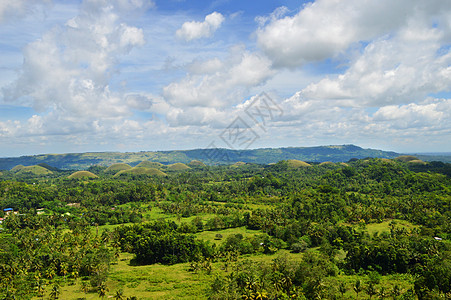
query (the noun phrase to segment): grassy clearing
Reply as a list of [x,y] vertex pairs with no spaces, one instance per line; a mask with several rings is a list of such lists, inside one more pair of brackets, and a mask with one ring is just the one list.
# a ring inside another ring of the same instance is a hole
[[[117,291],[121,290],[126,297],[135,296],[139,299],[145,300],[150,299],[207,299],[210,285],[216,275],[226,275],[234,269],[230,266],[227,273],[222,262],[216,262],[212,264],[212,271],[209,275],[205,271],[189,272],[189,263],[178,264],[169,266],[159,264],[139,266],[129,264],[134,255],[127,253],[121,253],[117,263],[112,265],[107,283],[108,292],[104,299],[113,298]],[[364,289],[369,281],[369,277],[365,275],[349,275],[339,274],[338,276],[324,278],[323,285],[335,289],[334,293],[339,294],[337,287],[343,281],[347,289],[343,299],[354,299],[356,295],[352,288],[359,278]],[[396,284],[403,293],[413,287],[414,278],[407,274],[394,274],[396,275],[381,276],[380,281],[376,286],[377,290],[384,289],[388,295]],[[67,284],[61,287],[59,299],[99,299],[98,294],[94,289],[86,293],[82,291],[82,282],[79,278],[73,285]],[[268,264],[280,256],[285,256],[291,261],[296,263],[302,261],[303,253],[294,254],[287,250],[280,250],[273,255],[257,254],[239,256],[239,261],[248,260],[258,263]],[[363,290],[358,296],[362,299],[368,299],[368,295]],[[237,232],[251,235],[254,232],[248,232],[242,227]],[[48,284],[45,297],[49,297],[52,285]],[[208,232],[203,235],[208,239]],[[224,235],[228,230],[223,230]]]
[[[189,264],[179,264],[170,266],[166,266],[158,264],[143,266],[131,266],[130,261],[133,256],[132,254],[122,253],[117,264],[112,265],[109,278],[107,282],[108,292],[104,299],[112,298],[116,293],[116,291],[122,290],[124,295],[127,297],[135,296],[139,299],[145,300],[150,299],[206,299],[206,289],[208,288],[210,276],[202,273],[195,274],[187,271]],[[99,295],[96,291],[92,290],[86,293],[82,291],[82,284],[80,279],[73,285],[65,285],[60,288],[60,299],[99,299]],[[48,286],[46,290],[46,297],[48,297],[52,286]]]
[[[208,241],[212,243],[219,244],[226,240],[228,236],[235,234],[242,234],[244,238],[245,237],[253,236],[258,234],[262,234],[262,232],[258,230],[253,230],[247,229],[244,227],[240,227],[236,228],[231,228],[222,230],[212,231],[204,231],[197,234],[196,235],[198,239],[201,239],[205,241]],[[223,237],[219,240],[215,239],[217,234],[223,235],[221,236]]]
[[379,223],[375,223],[367,224],[364,230],[368,233],[368,234],[373,235],[376,233],[380,234],[384,232],[390,232],[390,224],[392,223],[398,228],[404,228],[408,230],[412,230],[416,228],[418,228],[418,226],[414,225],[408,221],[404,220],[395,219],[393,220],[387,220],[383,222]]

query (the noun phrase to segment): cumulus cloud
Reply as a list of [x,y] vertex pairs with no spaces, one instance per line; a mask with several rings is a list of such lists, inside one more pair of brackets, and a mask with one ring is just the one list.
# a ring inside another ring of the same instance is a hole
[[2,0],[0,3],[0,23],[12,18],[17,17],[22,17],[29,13],[33,12],[37,5],[44,4],[50,4],[53,0]]
[[451,123],[447,121],[451,119],[451,99],[429,99],[419,104],[412,103],[404,105],[390,105],[379,108],[377,112],[373,116],[372,120],[375,122],[385,123],[389,127],[398,129],[413,128],[422,128],[426,127],[429,128],[433,127],[436,128],[451,129]]
[[[203,62],[196,63],[189,66],[190,70],[195,70],[194,74],[189,74],[181,80],[167,85],[163,90],[163,94],[166,100],[172,105],[176,107],[188,107],[192,106],[207,107],[221,107],[233,105],[243,101],[244,94],[252,87],[260,85],[272,75],[271,63],[267,58],[256,53],[250,53],[239,47],[234,49],[228,58],[221,63],[215,59]],[[198,71],[207,71],[203,75]]]
[[273,18],[269,23],[257,30],[257,40],[259,45],[263,50],[274,62],[276,66],[289,67],[296,67],[312,61],[319,61],[333,57],[345,51],[352,45],[359,42],[365,42],[393,32],[406,25],[412,20],[416,22],[423,20],[433,23],[438,21],[445,26],[449,19],[450,2],[437,0],[430,1],[414,0],[406,0],[392,1],[388,0],[376,1],[347,0],[343,1],[327,0],[320,0],[307,4],[294,16],[286,16],[282,18]]
[[[265,130],[246,119],[260,137],[251,147],[288,146],[353,143],[364,146],[398,150],[402,148],[448,147],[451,130],[451,100],[428,97],[441,92],[449,92],[451,84],[451,55],[449,47],[451,40],[450,4],[446,1],[401,0],[397,1],[320,0],[307,4],[294,14],[283,7],[266,16],[256,18],[259,27],[256,33],[257,45],[263,52],[242,46],[232,46],[229,55],[218,45],[207,46],[199,53],[195,43],[185,43],[173,50],[174,32],[182,40],[190,41],[211,36],[224,22],[224,16],[216,12],[207,16],[203,22],[187,22],[180,27],[179,17],[164,22],[165,34],[153,22],[146,33],[153,40],[151,56],[146,49],[130,60],[144,63],[138,67],[125,62],[127,75],[140,78],[140,88],[127,94],[127,84],[122,85],[119,90],[114,88],[121,63],[132,50],[145,44],[143,29],[129,25],[133,14],[154,4],[149,0],[84,0],[77,15],[63,24],[53,28],[23,49],[24,62],[18,78],[2,90],[4,100],[17,105],[33,106],[37,113],[19,121],[0,119],[1,144],[14,150],[25,144],[39,145],[42,140],[66,152],[65,144],[70,143],[73,151],[86,151],[86,145],[105,143],[103,149],[172,149],[205,147],[222,133],[237,116],[246,118],[245,109],[255,98],[248,95],[274,89],[286,98],[278,102],[284,113],[265,124]],[[9,5],[16,3],[23,13],[29,9],[21,0],[13,1],[5,0],[0,5],[0,23]],[[297,68],[305,64],[332,58],[326,67],[312,74],[312,68]],[[164,58],[170,56],[179,58],[176,67],[170,66],[161,73],[157,70]],[[341,59],[340,74],[328,68]],[[146,79],[162,90],[148,89]],[[32,6],[46,1],[25,1]],[[165,38],[155,38],[155,31]]]
[[205,17],[205,20],[202,22],[192,21],[184,23],[181,28],[176,31],[176,35],[177,37],[186,41],[189,41],[202,38],[210,37],[221,25],[225,19],[223,15],[217,12],[213,12]]
[[342,74],[336,77],[327,77],[316,83],[312,83],[303,90],[305,97],[315,99],[336,99],[349,100],[349,105],[370,106],[381,106],[391,104],[417,102],[423,100],[429,94],[448,90],[451,85],[451,53],[447,50],[441,52],[444,32],[434,28],[425,27],[417,30],[417,35],[413,36],[409,33],[410,29],[399,31],[393,38],[381,38],[370,43],[359,57],[352,61],[350,67]]
[[[451,135],[451,99],[445,99],[429,98],[419,103],[412,103],[400,105],[390,105],[382,106],[374,113],[362,107],[343,107],[339,100],[312,100],[306,98],[299,92],[292,96],[280,102],[280,106],[284,112],[282,116],[267,124],[268,134],[266,143],[276,138],[286,142],[306,145],[344,143],[353,143],[358,145],[398,150],[403,149],[424,148],[424,143],[430,143],[432,149],[442,149],[449,147],[447,139],[442,137]],[[293,128],[300,128],[294,131]]]
[[[39,112],[48,112],[41,122],[30,124],[37,128],[43,128],[50,132],[52,128],[60,132],[80,131],[95,129],[94,122],[100,118],[104,121],[120,119],[130,114],[130,110],[122,95],[110,90],[109,83],[119,62],[120,57],[127,54],[133,48],[144,44],[144,37],[141,29],[133,27],[121,22],[118,10],[128,10],[140,8],[144,3],[138,0],[119,0],[115,1],[87,0],[83,2],[77,16],[67,21],[65,25],[55,27],[46,33],[39,39],[27,45],[23,50],[24,60],[20,75],[11,85],[3,89],[4,100],[14,103],[30,104]],[[49,125],[34,126],[43,122]]]

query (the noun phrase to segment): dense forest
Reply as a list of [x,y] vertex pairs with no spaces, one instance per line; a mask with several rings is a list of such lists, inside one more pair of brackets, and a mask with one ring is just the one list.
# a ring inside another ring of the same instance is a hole
[[[95,299],[109,296],[118,299],[367,299],[451,299],[451,164],[436,162],[425,163],[409,156],[397,159],[352,159],[346,163],[308,163],[292,160],[267,165],[243,163],[218,166],[207,166],[200,162],[168,165],[147,162],[133,167],[121,163],[108,167],[95,165],[82,172],[60,170],[45,164],[31,167],[20,166],[0,173],[0,299]],[[171,284],[170,273],[179,274],[178,284]]]

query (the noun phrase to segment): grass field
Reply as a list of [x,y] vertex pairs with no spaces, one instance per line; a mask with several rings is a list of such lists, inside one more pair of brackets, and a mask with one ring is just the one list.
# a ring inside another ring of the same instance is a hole
[[395,219],[393,220],[387,220],[380,223],[373,223],[366,225],[366,226],[365,230],[368,234],[373,235],[376,233],[390,232],[390,225],[392,222],[394,226],[395,225],[396,228],[404,228],[408,230],[414,229],[419,227],[409,222],[404,220]]
[[[188,264],[180,264],[169,266],[160,265],[160,264],[141,266],[133,266],[129,264],[133,254],[122,253],[117,263],[111,266],[110,274],[107,282],[108,292],[105,298],[111,298],[115,295],[117,291],[122,290],[125,297],[135,296],[139,299],[206,299],[206,291],[210,276],[202,273],[196,274],[188,271]],[[92,290],[86,292],[82,291],[82,284],[80,279],[73,285],[66,284],[60,287],[60,294],[59,299],[99,299],[98,291]],[[46,288],[46,297],[48,296],[52,286]]]
[[[133,254],[121,253],[117,263],[111,265],[110,273],[107,283],[108,291],[106,299],[113,298],[117,291],[121,290],[126,297],[135,296],[139,299],[207,299],[210,286],[216,275],[226,275],[222,261],[212,263],[212,270],[210,275],[204,271],[189,272],[189,263],[178,264],[169,266],[158,264],[141,266],[137,266],[132,263]],[[347,289],[343,299],[355,299],[356,293],[352,290],[357,279],[361,280],[362,286],[366,286],[370,280],[366,274],[346,275],[341,273],[336,276],[325,278],[323,283],[325,287],[332,286],[336,289],[342,281]],[[245,237],[261,234],[259,230],[250,230],[243,227],[213,231],[205,231],[195,234],[197,238],[217,244],[221,243],[229,236],[233,234],[241,234]],[[403,293],[413,287],[414,278],[407,274],[398,274],[394,275],[381,276],[377,287],[378,291],[383,287],[388,295],[396,284]],[[72,285],[66,284],[60,288],[60,299],[100,299],[97,291],[93,290],[86,292],[82,292],[82,282],[80,278]],[[271,255],[260,254],[242,255],[238,260],[249,260],[259,263],[270,263],[279,256],[285,256],[294,263],[302,261],[303,253],[293,253],[286,249],[282,249]],[[402,220],[387,220],[380,223],[367,224],[365,228],[359,228],[372,235],[376,233],[389,232],[391,221],[395,223],[396,227],[411,229],[416,227],[410,223]],[[152,208],[152,210],[146,213],[146,220],[155,220],[163,218],[177,222],[190,222],[193,217],[179,219],[172,215],[164,214],[160,208]],[[106,229],[112,229],[119,225],[105,225],[99,227],[99,234]],[[359,299],[369,299],[368,295],[363,290],[359,295]],[[51,285],[46,288],[46,298],[50,294]],[[204,220],[215,215],[203,215]],[[319,251],[318,248],[311,248],[306,251]],[[346,253],[340,253],[338,259],[343,258]],[[217,240],[216,234],[221,234],[222,238]],[[339,295],[338,289],[333,292]]]
[[[227,274],[223,267],[223,263],[217,262],[212,264],[212,271],[210,275],[204,271],[190,272],[188,263],[179,264],[167,266],[159,264],[140,266],[129,264],[134,255],[122,252],[117,263],[112,265],[107,283],[108,291],[105,299],[113,298],[117,291],[122,290],[125,297],[134,296],[141,300],[156,299],[207,299],[210,285],[215,276]],[[344,299],[355,299],[356,295],[353,290],[353,286],[357,279],[361,279],[362,287],[368,283],[370,277],[363,275],[349,275],[339,274],[338,276],[325,278],[323,285],[337,287],[341,281],[345,284],[347,291],[344,295]],[[60,294],[59,299],[84,299],[88,300],[100,298],[96,290],[91,290],[86,292],[82,291],[82,280],[78,279],[73,285],[68,282],[60,287]],[[379,290],[383,287],[388,295],[396,284],[404,292],[413,287],[414,278],[407,274],[398,274],[394,275],[382,276],[377,286]],[[286,256],[291,261],[298,262],[302,260],[303,254],[295,254],[285,250],[280,250],[276,253],[271,255],[258,254],[241,256],[239,260],[249,260],[260,263],[270,263],[279,256]],[[359,295],[359,299],[369,299],[363,290]],[[45,298],[49,296],[51,285],[46,288]],[[228,272],[232,272],[230,267]]]

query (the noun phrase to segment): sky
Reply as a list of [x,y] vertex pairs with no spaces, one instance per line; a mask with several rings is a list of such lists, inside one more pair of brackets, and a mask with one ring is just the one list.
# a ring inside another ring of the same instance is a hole
[[211,148],[252,149],[256,148],[354,144],[359,146],[407,153],[422,152],[451,152],[451,1],[435,0],[326,0],[306,1],[260,0],[1,0],[0,5],[0,158],[34,154],[115,151],[123,152]]

